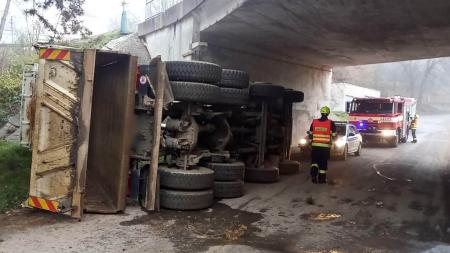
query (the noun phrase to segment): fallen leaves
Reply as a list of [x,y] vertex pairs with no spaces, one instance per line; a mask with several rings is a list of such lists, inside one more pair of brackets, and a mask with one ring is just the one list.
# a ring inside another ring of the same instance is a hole
[[342,217],[342,215],[341,214],[333,213],[308,213],[310,214],[306,214],[302,215],[303,218],[314,221],[325,221],[337,219]]
[[233,241],[237,240],[243,236],[244,236],[247,231],[248,227],[245,225],[241,224],[239,225],[229,229],[225,230],[224,235],[225,239],[230,240],[228,241]]

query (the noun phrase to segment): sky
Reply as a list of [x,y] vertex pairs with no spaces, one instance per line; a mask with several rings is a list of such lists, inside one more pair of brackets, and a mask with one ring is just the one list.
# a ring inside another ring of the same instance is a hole
[[[122,4],[123,0],[86,0],[84,5],[85,15],[82,19],[84,20],[86,26],[95,34],[99,34],[119,28],[122,9]],[[24,0],[12,0],[12,2],[5,31],[1,43],[11,43],[11,21],[11,15],[13,18],[13,30],[22,30],[26,29],[27,24],[25,20],[25,15],[23,15],[23,11],[31,3],[25,3]],[[138,23],[144,20],[145,8],[145,4],[146,0],[126,0],[127,4],[128,18],[129,16],[130,23]],[[6,0],[0,0],[0,16],[3,15],[4,7],[5,9]],[[27,1],[32,3],[32,0]]]

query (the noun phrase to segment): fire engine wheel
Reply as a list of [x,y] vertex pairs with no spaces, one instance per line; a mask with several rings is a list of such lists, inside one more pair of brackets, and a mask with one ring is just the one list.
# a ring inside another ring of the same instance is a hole
[[249,87],[249,76],[247,72],[242,71],[238,70],[224,69],[222,71],[222,78],[220,82],[217,85],[221,87],[227,88],[231,88],[244,89]]
[[239,106],[243,105],[247,105],[249,101],[249,93],[248,89],[225,88],[224,88],[220,88],[220,91],[221,95],[219,100],[218,101],[219,104],[230,105],[239,105]]
[[279,163],[279,171],[280,175],[289,175],[299,173],[300,167],[300,163],[296,161],[288,160],[284,160]]
[[260,183],[273,183],[279,181],[279,169],[275,167],[265,167],[263,168],[246,168],[245,173],[245,181]]
[[220,82],[222,78],[222,68],[218,65],[212,63],[195,61],[166,61],[166,67],[169,80],[174,81],[198,82],[203,83],[208,83],[212,84]]
[[175,168],[170,168],[163,166],[159,168],[160,178],[160,185],[165,188],[168,188],[178,190],[200,190],[212,188],[214,179],[214,171],[210,169],[202,167],[195,169],[190,170],[186,170]]
[[186,82],[175,82],[171,82],[172,91],[175,100],[185,102],[194,102],[210,104],[215,104],[219,100],[221,95],[220,88],[214,85],[204,83]]
[[284,87],[267,83],[258,83],[250,86],[250,95],[251,97],[260,98],[278,98],[283,97],[284,93]]
[[211,169],[215,172],[215,180],[220,181],[230,181],[241,180],[243,177],[245,168],[245,164],[242,162],[234,162],[232,163],[209,163],[208,166]]
[[162,208],[177,210],[198,210],[207,208],[213,205],[214,194],[212,189],[201,191],[180,191],[176,190],[160,189],[160,204]]
[[284,98],[286,102],[295,103],[299,103],[304,101],[304,94],[303,92],[290,89],[286,89],[284,93]]
[[389,141],[389,145],[394,148],[398,146],[398,138],[396,137],[397,138],[393,138],[393,139]]
[[217,198],[238,198],[244,195],[244,182],[241,180],[237,180],[235,181],[215,181],[213,191],[214,189],[214,197]]

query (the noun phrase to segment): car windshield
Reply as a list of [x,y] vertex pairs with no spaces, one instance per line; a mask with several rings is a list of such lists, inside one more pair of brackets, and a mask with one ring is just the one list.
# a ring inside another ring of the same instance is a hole
[[346,134],[346,125],[344,124],[336,124],[336,131],[338,136],[345,136]]
[[354,102],[352,108],[352,112],[363,113],[392,113],[393,111],[393,103],[373,102],[364,101],[360,101],[358,102]]

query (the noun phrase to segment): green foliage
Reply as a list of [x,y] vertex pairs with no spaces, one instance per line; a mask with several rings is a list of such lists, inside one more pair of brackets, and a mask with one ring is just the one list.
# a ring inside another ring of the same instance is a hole
[[5,123],[8,117],[18,113],[20,108],[21,79],[21,71],[19,71],[19,67],[16,65],[14,65],[5,71],[0,73],[0,124]]
[[31,161],[31,151],[27,148],[23,147],[18,144],[4,141],[0,141],[0,172],[7,170],[26,169],[30,167]]
[[29,149],[22,147],[17,144],[5,142],[0,142],[0,214],[12,208],[16,207],[27,198],[29,187],[31,160],[31,152]]
[[57,43],[61,45],[72,47],[85,49],[90,48],[100,49],[102,48],[108,43],[112,40],[119,38],[121,36],[119,31],[112,31],[106,33],[82,39],[71,40],[66,42],[61,43]]

